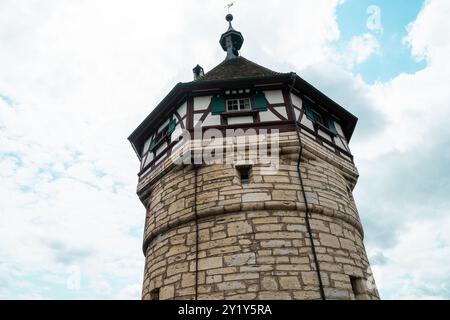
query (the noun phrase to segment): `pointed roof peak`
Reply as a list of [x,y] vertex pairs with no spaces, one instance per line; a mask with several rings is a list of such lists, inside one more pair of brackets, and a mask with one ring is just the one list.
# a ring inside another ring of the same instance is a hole
[[278,73],[251,61],[244,57],[240,56],[233,59],[225,59],[225,60],[198,79],[198,81],[204,81],[225,80],[238,79],[258,77],[271,77],[279,75],[282,75],[282,73]]

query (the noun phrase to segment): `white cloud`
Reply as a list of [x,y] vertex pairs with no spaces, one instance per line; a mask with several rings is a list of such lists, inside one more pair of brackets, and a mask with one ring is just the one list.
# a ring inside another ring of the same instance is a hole
[[373,54],[379,52],[379,45],[378,41],[374,35],[370,33],[366,33],[359,36],[353,36],[349,43],[348,51],[345,55],[347,60],[347,64],[351,67],[355,64],[360,64],[365,61]]
[[449,50],[450,40],[445,31],[448,30],[448,17],[450,13],[450,9],[446,0],[426,0],[424,6],[416,20],[408,26],[408,34],[404,41],[410,45],[413,55],[417,57],[418,59],[425,58],[433,60],[433,58],[444,58],[444,53],[441,49]]
[[[387,128],[369,141],[364,141],[356,146],[358,153],[370,158],[393,151],[405,152],[423,145],[430,144],[429,136],[437,140],[447,137],[450,132],[447,125],[450,120],[450,111],[448,107],[450,99],[450,93],[447,87],[450,82],[450,67],[447,61],[450,54],[450,37],[441,34],[442,29],[450,26],[445,14],[450,10],[448,2],[436,0],[438,1],[429,1],[410,28],[410,32],[407,37],[414,54],[427,52],[428,66],[424,69],[413,74],[402,74],[386,83],[378,83],[371,88],[369,94],[375,108],[384,115],[387,122]],[[430,20],[443,22],[438,24],[431,23]]]
[[378,285],[386,293],[384,298],[389,299],[447,299],[450,292],[450,249],[450,236],[448,232],[450,228],[450,217],[447,216],[434,221],[424,219],[409,223],[398,231],[396,243],[394,247],[386,249],[368,248],[373,254],[379,253],[385,257],[386,262],[372,267]]
[[[0,95],[16,102],[10,106],[4,98],[0,99],[0,167],[2,203],[0,207],[0,255],[6,287],[0,291],[2,297],[31,297],[30,292],[43,297],[100,298],[139,296],[138,284],[142,279],[143,259],[141,250],[144,209],[135,194],[136,174],[139,163],[125,138],[177,81],[190,81],[192,67],[200,62],[208,71],[225,57],[218,43],[219,35],[226,30],[222,2],[208,2],[200,3],[193,1],[150,2],[146,1],[6,1],[2,2],[0,14]],[[245,33],[245,55],[259,56],[262,50],[268,52],[267,59],[276,65],[284,53],[303,58],[301,65],[310,64],[328,55],[326,44],[340,36],[333,12],[339,1],[322,0],[284,3],[269,1],[256,5],[246,1],[232,9],[236,16],[234,25]],[[79,292],[66,288],[68,266],[79,267],[82,279]],[[18,279],[28,279],[29,286],[20,290],[13,287]],[[279,44],[274,51],[270,46],[274,41]],[[286,6],[297,9],[286,10]]]
[[[384,194],[385,198],[377,198],[381,202],[373,211],[374,216],[367,220],[378,220],[385,229],[396,230],[397,236],[394,243],[386,247],[385,243],[370,243],[369,252],[381,252],[387,259],[386,264],[373,267],[375,276],[386,298],[425,299],[449,297],[448,279],[449,251],[450,245],[448,237],[450,207],[446,196],[441,196],[441,192],[447,189],[449,171],[440,163],[448,158],[448,152],[441,148],[447,144],[450,133],[448,125],[450,121],[450,94],[447,87],[450,82],[450,68],[447,61],[450,54],[450,36],[441,32],[450,28],[447,16],[450,9],[450,3],[443,1],[427,1],[416,21],[411,24],[407,38],[413,54],[427,59],[427,68],[412,74],[402,74],[386,83],[379,83],[371,86],[369,93],[375,109],[382,114],[385,121],[385,128],[366,140],[356,140],[352,150],[358,155],[361,176],[368,178],[359,188],[363,205],[370,208],[370,199]],[[392,191],[389,197],[381,191],[385,188]],[[404,160],[400,164],[395,159]]]

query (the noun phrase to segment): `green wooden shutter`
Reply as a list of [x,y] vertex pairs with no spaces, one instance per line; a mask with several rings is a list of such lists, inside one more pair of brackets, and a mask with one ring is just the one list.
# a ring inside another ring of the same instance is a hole
[[260,92],[258,92],[254,94],[251,99],[252,104],[252,108],[255,110],[262,111],[266,111],[267,109],[268,102],[266,98],[264,93]]
[[334,121],[331,117],[328,117],[328,126],[329,130],[335,134],[337,134],[337,131],[335,126]]
[[168,126],[168,133],[169,135],[173,133],[175,131],[176,123],[175,119],[171,119]]
[[155,149],[156,142],[154,138],[152,138],[149,149],[149,151],[153,151],[154,147]]
[[218,96],[213,96],[211,100],[211,113],[214,115],[219,115],[225,112],[225,100],[223,96],[217,95]]
[[310,104],[305,101],[302,103],[304,104],[304,108],[306,116],[310,121],[315,122],[314,115],[312,111],[312,109],[310,105]]

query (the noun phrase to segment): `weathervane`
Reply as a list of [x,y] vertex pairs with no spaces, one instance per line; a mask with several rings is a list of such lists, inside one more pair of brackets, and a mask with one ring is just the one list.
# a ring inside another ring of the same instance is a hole
[[234,4],[234,2],[232,2],[228,4],[224,7],[228,9],[228,15],[230,13],[230,9]]

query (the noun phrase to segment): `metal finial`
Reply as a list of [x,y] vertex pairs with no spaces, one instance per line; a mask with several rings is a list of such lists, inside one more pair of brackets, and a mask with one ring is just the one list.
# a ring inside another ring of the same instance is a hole
[[229,30],[233,29],[232,28],[232,23],[231,23],[233,19],[233,15],[231,14],[227,14],[226,17],[226,21],[230,22],[229,23]]

